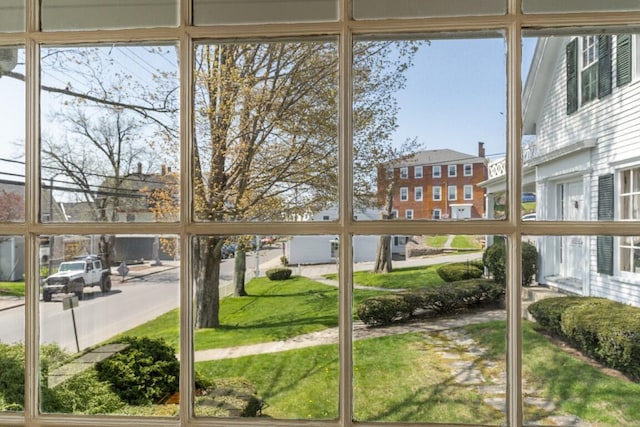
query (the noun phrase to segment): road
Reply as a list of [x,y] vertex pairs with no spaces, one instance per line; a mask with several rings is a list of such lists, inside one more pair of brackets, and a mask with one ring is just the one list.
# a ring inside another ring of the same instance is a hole
[[[102,342],[113,336],[149,321],[179,306],[179,268],[174,268],[151,274],[145,274],[145,270],[136,270],[133,266],[128,277],[123,283],[118,275],[112,277],[112,288],[109,293],[101,294],[99,287],[85,288],[85,297],[74,310],[63,310],[62,300],[69,295],[55,294],[51,302],[40,301],[40,331],[42,343],[55,343],[69,351],[73,352],[77,350],[73,322],[74,316],[77,330],[79,349],[84,349]],[[0,312],[0,342],[13,343],[24,341],[24,306]],[[221,269],[221,282],[230,281],[233,277],[234,259],[222,260]],[[273,248],[261,251],[259,263],[263,264],[281,255],[281,250]],[[248,278],[253,277],[255,255],[251,253],[247,258]]]

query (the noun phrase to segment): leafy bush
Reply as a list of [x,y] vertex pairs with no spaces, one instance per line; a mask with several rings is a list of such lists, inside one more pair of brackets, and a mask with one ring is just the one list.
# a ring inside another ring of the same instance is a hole
[[437,269],[438,274],[445,282],[454,282],[471,279],[474,279],[482,277],[483,269],[476,266],[476,264],[459,262],[459,263],[445,264]]
[[123,401],[133,405],[143,405],[157,402],[177,391],[179,384],[179,363],[175,355],[175,350],[163,341],[146,338],[125,337],[120,342],[129,344],[127,348],[96,364],[95,366],[99,379],[110,382],[113,389]]
[[455,282],[391,294],[376,296],[365,299],[358,304],[356,311],[359,318],[369,326],[385,326],[397,321],[404,321],[410,318],[419,310],[423,310],[434,316],[449,314],[458,310],[474,307],[483,304],[495,303],[501,299],[504,293],[504,286],[493,281],[481,279],[473,279],[464,281]]
[[51,390],[50,396],[43,399],[42,405],[45,412],[68,413],[94,414],[107,414],[115,412],[124,407],[126,405],[111,388],[111,384],[106,381],[101,381],[94,369],[90,369],[82,373],[73,376]]
[[289,263],[288,258],[284,255],[280,257],[280,261],[282,266],[284,267],[288,267]]
[[585,297],[559,297],[545,299],[532,304],[529,308],[529,312],[534,316],[540,325],[558,334],[590,356],[598,360],[607,366],[621,371],[636,381],[640,381],[640,308],[630,306],[603,298]]
[[271,280],[286,280],[290,278],[292,273],[292,270],[288,268],[274,268],[266,271],[266,276]]
[[[483,256],[483,262],[495,281],[502,284],[506,284],[506,249],[504,239],[497,237],[493,244],[484,251]],[[522,285],[527,287],[531,285],[538,270],[537,260],[538,254],[535,245],[523,240],[521,253],[522,261]]]
[[0,343],[0,385],[0,411],[20,411],[24,409],[24,346],[20,344],[10,345]]

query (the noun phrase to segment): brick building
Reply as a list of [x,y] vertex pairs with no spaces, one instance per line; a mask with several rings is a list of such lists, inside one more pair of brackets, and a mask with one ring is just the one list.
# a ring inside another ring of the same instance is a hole
[[428,150],[419,152],[408,158],[390,162],[380,167],[378,173],[378,201],[380,206],[384,206],[390,176],[395,181],[392,206],[392,210],[396,218],[405,219],[449,219],[482,218],[485,211],[485,190],[477,185],[487,179],[488,173],[484,144],[479,142],[477,156],[446,149]]

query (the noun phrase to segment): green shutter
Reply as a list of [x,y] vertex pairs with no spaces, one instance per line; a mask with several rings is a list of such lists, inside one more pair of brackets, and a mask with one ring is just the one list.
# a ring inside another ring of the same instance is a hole
[[612,93],[612,44],[610,35],[599,35],[598,40],[598,98],[602,98]]
[[578,107],[578,53],[577,38],[575,38],[566,45],[566,62],[567,84],[567,114],[571,114],[577,111]]
[[[598,215],[598,220],[614,220],[614,177],[612,173],[607,175],[599,176],[598,181],[598,205],[597,209]],[[613,275],[613,236],[597,236],[597,272],[602,274]]]
[[617,86],[623,86],[631,81],[632,73],[632,63],[631,59],[632,55],[631,44],[631,34],[617,35],[617,48],[616,69],[617,75],[616,82]]

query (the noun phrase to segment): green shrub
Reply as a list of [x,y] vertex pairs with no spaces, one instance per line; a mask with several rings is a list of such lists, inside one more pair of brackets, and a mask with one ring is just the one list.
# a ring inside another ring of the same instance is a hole
[[91,414],[107,414],[115,412],[124,407],[126,405],[111,388],[111,384],[106,381],[101,381],[93,368],[73,376],[51,390],[50,396],[42,400],[42,404],[44,412]]
[[383,326],[399,321],[404,321],[410,318],[419,310],[425,310],[428,314],[436,316],[448,314],[463,309],[471,308],[479,305],[494,303],[502,298],[504,294],[504,286],[489,280],[477,279],[450,283],[368,298],[360,302],[356,309],[359,319],[369,326]]
[[132,405],[141,405],[155,403],[177,391],[179,384],[179,363],[175,355],[175,350],[163,341],[146,338],[125,337],[120,342],[128,344],[127,348],[96,364],[96,370],[100,379],[111,383],[112,388],[122,400]]
[[24,346],[21,344],[9,345],[0,343],[0,411],[20,411],[24,409]]
[[[497,283],[506,284],[506,250],[505,243],[503,238],[496,237],[494,243],[484,251],[482,258],[484,265]],[[531,285],[538,270],[537,261],[538,252],[534,244],[523,240],[521,253],[522,261],[522,285],[527,287]]]
[[533,304],[529,307],[529,311],[536,319],[540,325],[558,334],[590,356],[611,368],[618,369],[636,381],[640,380],[640,308],[630,306],[603,298],[585,297],[562,297],[544,299]]
[[471,279],[474,279],[482,277],[483,269],[476,266],[476,264],[459,262],[459,263],[445,264],[437,269],[438,275],[446,282],[454,282]]
[[292,273],[292,270],[288,268],[274,268],[266,271],[266,276],[271,280],[286,280],[290,278]]

